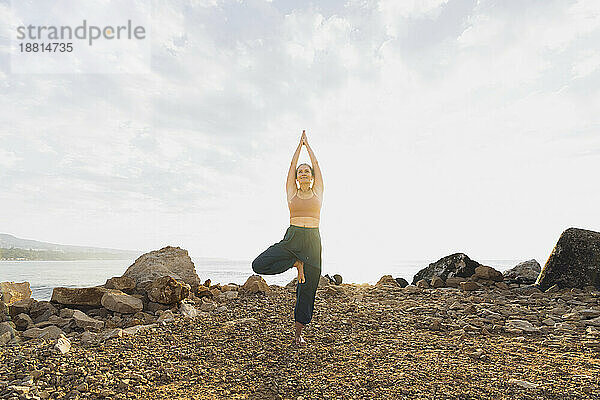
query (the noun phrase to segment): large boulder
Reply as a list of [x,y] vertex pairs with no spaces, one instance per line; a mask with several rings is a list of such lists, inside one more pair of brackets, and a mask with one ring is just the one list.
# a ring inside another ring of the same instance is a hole
[[569,228],[562,233],[544,267],[538,277],[537,282],[541,290],[545,290],[556,284],[562,288],[583,288],[587,286],[593,286],[600,289],[600,233],[598,232],[574,228]]
[[190,286],[184,283],[179,282],[170,276],[164,276],[158,278],[151,283],[147,293],[150,301],[163,304],[176,304],[189,296],[190,292]]
[[434,263],[429,264],[429,266],[419,271],[413,278],[413,285],[422,279],[430,280],[435,276],[437,276],[446,282],[448,278],[455,277],[459,277],[468,278],[475,274],[475,268],[476,268],[482,265],[477,262],[472,260],[464,253],[456,253],[442,258]]
[[9,305],[18,301],[30,298],[32,293],[31,291],[29,282],[15,283],[17,282],[0,282],[0,300]]
[[165,276],[170,276],[176,280],[185,282],[195,291],[198,286],[201,282],[196,272],[195,267],[187,251],[178,247],[167,246],[167,247],[144,254],[137,259],[126,271],[123,276],[131,278],[134,280],[138,289],[145,292],[149,289],[150,285],[158,278]]
[[541,265],[534,259],[530,259],[532,260],[525,261],[518,264],[514,267],[508,270],[503,273],[504,279],[510,283],[529,284],[533,284],[537,279],[541,271]]
[[124,293],[112,293],[108,292],[110,293],[105,293],[101,300],[101,305],[109,310],[123,314],[133,314],[142,311],[143,307],[143,303],[142,300]]

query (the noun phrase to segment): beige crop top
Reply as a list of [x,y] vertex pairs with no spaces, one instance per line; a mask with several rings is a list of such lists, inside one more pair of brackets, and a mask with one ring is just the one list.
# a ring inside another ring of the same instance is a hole
[[307,199],[303,199],[297,196],[298,189],[292,198],[288,203],[288,205],[290,212],[290,218],[297,217],[313,217],[319,219],[320,215],[321,202],[315,192],[311,189],[313,196]]

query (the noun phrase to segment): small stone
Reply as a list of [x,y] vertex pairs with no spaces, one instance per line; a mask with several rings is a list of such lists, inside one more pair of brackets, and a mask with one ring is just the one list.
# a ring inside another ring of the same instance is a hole
[[508,320],[506,323],[506,328],[513,329],[521,330],[528,333],[532,333],[539,332],[539,328],[538,328],[534,326],[528,321],[524,320],[515,319],[513,320]]
[[76,390],[83,393],[88,391],[88,384],[84,382],[85,383],[82,383],[76,387]]
[[192,319],[198,316],[198,311],[193,305],[188,303],[182,302],[180,306],[180,312],[184,317]]
[[71,342],[63,335],[61,335],[58,339],[54,347],[54,349],[62,354],[66,354],[71,348]]
[[238,292],[236,291],[228,291],[224,293],[225,297],[227,300],[231,300],[237,298],[238,296]]
[[537,384],[522,380],[512,379],[511,378],[508,382],[509,384],[517,386],[526,389],[534,389],[540,386]]

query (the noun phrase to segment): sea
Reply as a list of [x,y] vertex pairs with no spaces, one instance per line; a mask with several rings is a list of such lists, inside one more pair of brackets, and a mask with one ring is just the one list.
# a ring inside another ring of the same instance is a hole
[[[92,260],[70,261],[0,261],[0,281],[29,282],[32,292],[32,297],[38,300],[50,300],[53,287],[84,287],[104,284],[108,278],[122,275],[135,260]],[[344,283],[376,283],[382,275],[391,274],[394,278],[402,277],[411,283],[413,275],[436,260],[401,260],[377,263],[376,265],[365,266],[324,260],[321,274],[341,274]],[[218,283],[225,284],[229,283],[242,284],[254,273],[249,260],[232,260],[217,258],[192,258],[197,272],[202,282],[209,278],[212,284]],[[279,275],[264,275],[263,277],[269,285],[286,286],[297,274],[296,268],[291,269]],[[500,271],[504,271],[525,260],[476,260],[482,264],[491,266]]]

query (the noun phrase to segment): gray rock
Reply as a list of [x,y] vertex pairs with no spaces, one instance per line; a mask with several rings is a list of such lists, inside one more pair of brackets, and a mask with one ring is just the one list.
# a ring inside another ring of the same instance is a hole
[[127,269],[123,276],[131,278],[136,282],[136,286],[146,292],[148,286],[158,278],[165,276],[169,276],[176,280],[185,282],[195,291],[197,287],[201,282],[196,272],[195,267],[187,251],[178,247],[173,247],[169,246],[158,250],[152,251],[141,256]]
[[464,253],[456,253],[442,258],[434,263],[429,264],[429,266],[419,271],[413,278],[413,284],[422,279],[432,280],[433,276],[437,276],[446,281],[450,277],[460,277],[467,278],[472,276],[475,272],[475,268],[481,265],[477,262],[472,260]]
[[142,311],[143,307],[143,304],[141,300],[137,298],[124,293],[105,293],[101,300],[101,303],[106,309],[123,314],[133,314]]
[[514,267],[504,272],[503,275],[505,280],[510,283],[531,284],[535,283],[538,277],[541,270],[541,265],[534,259],[530,259],[532,260],[525,261],[518,264]]
[[29,312],[30,317],[32,318],[35,323],[46,321],[52,316],[58,314],[58,309],[48,301],[40,301],[34,304],[33,304]]
[[10,322],[1,322],[0,325],[0,344],[4,344],[9,342],[11,340],[17,335],[14,323]]
[[23,332],[23,337],[31,339],[49,339],[54,340],[58,339],[62,335],[65,333],[59,328],[53,325],[40,329],[42,328],[31,328]]
[[600,233],[592,231],[574,228],[570,228],[562,233],[549,258],[539,276],[537,282],[541,289],[544,290],[556,284],[563,288],[583,288],[587,286],[593,286],[600,289]]
[[104,321],[98,320],[90,317],[81,311],[79,310],[74,310],[73,314],[73,318],[77,327],[84,329],[99,330],[104,327]]

